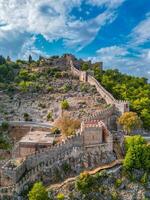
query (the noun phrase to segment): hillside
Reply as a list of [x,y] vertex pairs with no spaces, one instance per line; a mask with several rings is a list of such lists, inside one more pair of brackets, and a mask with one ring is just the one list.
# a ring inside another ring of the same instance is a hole
[[[94,87],[87,84],[81,83],[76,79],[72,77],[69,70],[67,70],[65,60],[63,57],[52,57],[52,63],[44,61],[39,62],[25,63],[25,64],[18,60],[16,64],[8,63],[1,65],[0,72],[3,72],[3,76],[1,76],[0,83],[0,87],[1,91],[0,96],[0,120],[11,121],[21,121],[26,120],[42,122],[53,121],[60,115],[61,111],[60,102],[65,99],[68,101],[70,107],[66,113],[72,117],[77,118],[83,118],[88,115],[89,115],[95,110],[100,110],[106,106],[105,102],[97,92]],[[6,73],[7,69],[9,71]],[[10,74],[12,74],[10,78]]]
[[[2,119],[11,119],[13,114],[14,119],[23,119],[23,113],[29,112],[29,114],[33,115],[33,120],[35,120],[36,113],[40,118],[37,120],[45,121],[47,112],[41,107],[47,106],[47,110],[51,110],[49,102],[56,98],[55,102],[62,99],[57,96],[64,96],[71,91],[70,96],[74,95],[76,96],[75,92],[79,94],[80,93],[87,93],[87,89],[90,90],[89,86],[80,86],[76,80],[73,81],[73,88],[69,88],[72,78],[68,73],[68,78],[63,76],[67,76],[66,72],[67,68],[66,62],[64,56],[61,57],[57,56],[53,56],[48,59],[44,59],[40,58],[40,60],[31,62],[23,61],[19,60],[15,62],[8,61],[0,62],[0,91],[7,91],[7,94],[4,100],[1,94],[1,98],[0,109],[2,113],[0,117]],[[93,74],[98,81],[117,99],[126,100],[130,102],[130,109],[138,113],[141,118],[143,122],[143,127],[148,130],[150,126],[150,114],[149,110],[150,104],[150,84],[148,83],[146,78],[141,78],[128,75],[120,73],[118,70],[102,70],[102,63],[91,64],[91,62],[86,62],[82,60],[77,60],[73,55],[72,57],[73,61],[78,69],[85,70]],[[41,96],[44,94],[45,99],[47,105],[42,105],[41,103],[42,99]],[[35,108],[32,108],[32,100],[35,101]],[[22,103],[22,110],[16,111],[20,107],[20,103]],[[13,103],[14,109],[9,109],[11,108]],[[27,109],[28,106],[30,106],[31,110]],[[58,113],[54,113],[54,118],[56,114]]]
[[[88,175],[87,172],[83,173],[84,178],[80,179],[81,175],[71,180],[71,179],[60,184],[58,184],[52,185],[48,187],[49,194],[53,200],[54,199],[56,198],[60,195],[64,196],[64,200],[119,200],[148,200],[149,198],[149,185],[147,185],[146,181],[145,183],[143,178],[144,176],[144,172],[139,170],[135,171],[134,176],[138,178],[135,180],[125,175],[121,166],[116,166],[109,169],[104,170],[100,170],[92,175]],[[88,173],[92,174],[92,170]],[[149,182],[150,180],[150,175],[149,177]]]

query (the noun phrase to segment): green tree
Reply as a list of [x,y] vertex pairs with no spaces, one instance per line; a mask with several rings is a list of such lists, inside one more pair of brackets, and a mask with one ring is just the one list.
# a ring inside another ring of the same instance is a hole
[[149,129],[150,125],[150,110],[149,109],[145,109],[145,107],[141,112],[141,118],[143,122],[144,127],[147,129]]
[[29,63],[32,63],[33,59],[32,61],[32,57],[33,56],[29,55],[29,60],[28,58]]
[[48,191],[47,193],[46,189],[41,182],[36,182],[38,183],[35,183],[33,187],[29,193],[28,195],[29,199],[30,200],[48,200],[49,199],[48,196]]
[[89,68],[89,67],[88,63],[83,63],[81,67],[81,68],[83,71],[87,71]]
[[123,127],[124,131],[125,131],[129,134],[130,134],[132,130],[136,129],[141,127],[141,121],[137,114],[138,113],[132,112],[125,112],[123,115],[118,118],[118,123]]
[[144,169],[149,170],[150,168],[150,148],[147,144],[143,137],[138,135],[135,136],[127,137],[125,142],[126,146],[126,150],[127,152],[124,161],[123,165],[125,169],[131,171],[133,169]]
[[11,62],[11,59],[8,55],[6,60],[8,61],[6,62]]
[[147,80],[146,78],[141,77],[134,77],[129,75],[123,74],[122,74],[117,70],[108,69],[108,70],[100,72],[98,68],[93,68],[95,78],[110,92],[111,92],[116,99],[120,99],[129,101],[130,103],[130,109],[134,112],[136,112],[141,119],[143,123],[143,127],[146,129],[150,130],[150,112],[144,111],[146,110],[144,109],[149,110],[150,104],[150,85]]
[[1,55],[0,56],[0,65],[7,63],[6,62],[5,58]]

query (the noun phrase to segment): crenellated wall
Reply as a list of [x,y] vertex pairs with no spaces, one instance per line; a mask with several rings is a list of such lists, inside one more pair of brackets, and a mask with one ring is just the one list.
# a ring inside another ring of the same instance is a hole
[[[15,184],[15,192],[19,193],[24,190],[25,186],[35,182],[36,180],[40,180],[42,174],[44,175],[47,170],[51,172],[47,177],[48,181],[52,181],[54,172],[55,169],[62,165],[65,160],[71,165],[73,171],[77,171],[79,173],[83,167],[93,167],[97,164],[100,164],[101,160],[102,153],[105,154],[113,152],[112,147],[113,142],[112,141],[112,136],[111,134],[104,125],[104,123],[99,121],[100,120],[94,121],[82,122],[81,132],[77,133],[73,136],[68,137],[67,139],[60,144],[54,146],[54,147],[42,150],[32,155],[30,155],[17,167],[10,166],[9,162],[2,168],[3,172],[3,179],[8,176]],[[103,134],[106,134],[107,140],[103,141]],[[85,143],[85,138],[89,139],[89,144]],[[71,159],[76,160],[76,162],[72,163]],[[93,137],[90,139],[89,134]],[[83,123],[87,125],[85,127]],[[89,123],[94,125],[88,125]],[[98,141],[97,138],[101,138]],[[94,137],[96,139],[91,139]]]
[[79,147],[81,148],[83,143],[82,140],[83,140],[81,135],[82,134],[78,133],[73,136],[68,137],[65,141],[59,144],[54,146],[55,147],[45,149],[41,149],[40,151],[28,156],[18,167],[13,166],[12,163],[14,161],[10,160],[2,167],[2,171],[3,177],[8,177],[14,181],[14,182],[18,182],[18,181],[26,171],[29,171],[34,168],[38,166],[40,163],[45,162],[52,160],[54,161],[60,157],[64,158],[68,153],[68,151],[69,151],[75,148]]
[[78,70],[74,65],[72,60],[70,56],[68,54],[67,58],[68,62],[70,65],[71,71],[73,75],[74,76],[78,77],[80,81],[87,82],[90,84],[95,86],[97,90],[100,94],[105,100],[107,104],[115,105],[116,111],[120,112],[120,114],[124,114],[122,113],[129,111],[129,102],[125,101],[116,100],[101,84],[92,76],[88,74],[88,72]]

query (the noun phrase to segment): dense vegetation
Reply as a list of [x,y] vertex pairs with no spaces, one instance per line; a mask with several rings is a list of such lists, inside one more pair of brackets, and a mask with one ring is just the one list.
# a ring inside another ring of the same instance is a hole
[[131,172],[134,169],[142,169],[148,171],[150,171],[150,145],[147,144],[145,140],[145,139],[140,136],[136,135],[138,136],[134,136],[128,137],[126,139],[126,155],[124,161],[124,167],[126,170]]
[[136,77],[120,73],[118,70],[114,70],[110,69],[105,71],[102,71],[97,67],[94,68],[94,73],[95,77],[109,92],[113,94],[113,96],[117,99],[130,101],[130,109],[138,114],[143,122],[143,127],[150,130],[150,85],[147,80],[148,79],[144,78]]
[[23,92],[33,92],[40,91],[45,92],[43,91],[48,91],[48,92],[53,90],[53,88],[47,84],[45,84],[49,77],[54,79],[57,78],[61,76],[61,74],[59,70],[55,68],[49,68],[45,69],[45,71],[36,70],[39,65],[40,60],[36,61],[33,61],[29,55],[29,61],[26,61],[18,60],[15,62],[10,61],[6,60],[3,56],[0,56],[0,90],[5,90],[8,92],[18,91]]

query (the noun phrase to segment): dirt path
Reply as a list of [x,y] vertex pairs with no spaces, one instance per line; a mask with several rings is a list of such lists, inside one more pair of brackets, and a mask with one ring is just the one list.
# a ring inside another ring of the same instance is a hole
[[[88,171],[87,170],[85,171],[91,175],[93,175],[102,170],[109,169],[121,164],[122,164],[123,160],[124,159],[118,159],[120,160],[116,160],[108,164],[98,167],[95,169]],[[59,189],[63,187],[65,185],[76,180],[76,176],[74,177],[72,177],[67,179],[63,182],[62,183],[54,184],[48,187],[47,186],[47,190],[52,189],[57,189],[55,188]]]

